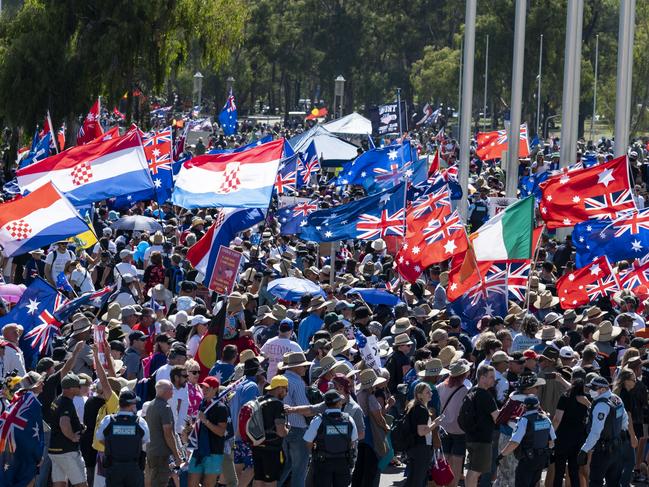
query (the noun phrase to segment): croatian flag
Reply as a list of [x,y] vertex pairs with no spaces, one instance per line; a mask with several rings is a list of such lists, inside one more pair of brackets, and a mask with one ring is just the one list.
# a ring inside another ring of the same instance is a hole
[[172,198],[173,203],[187,209],[213,207],[256,208],[266,208],[269,204],[284,146],[284,139],[279,139],[239,153],[198,156],[186,161],[178,174]]
[[52,243],[84,232],[88,230],[88,226],[68,200],[56,189],[52,183],[47,183],[24,197],[0,205],[0,243],[3,253],[8,257],[21,254],[43,247]]
[[265,216],[265,211],[257,208],[253,209],[242,209],[231,211],[227,213],[223,210],[203,237],[193,246],[187,251],[187,259],[195,269],[205,276],[204,283],[207,285],[211,280],[213,270],[219,250],[221,245],[228,247],[237,234],[262,221]]
[[105,199],[148,189],[152,190],[153,186],[139,133],[131,131],[122,136],[107,140],[100,140],[81,146],[77,146],[47,158],[17,171],[17,181],[22,191],[33,191],[50,181],[77,207]]

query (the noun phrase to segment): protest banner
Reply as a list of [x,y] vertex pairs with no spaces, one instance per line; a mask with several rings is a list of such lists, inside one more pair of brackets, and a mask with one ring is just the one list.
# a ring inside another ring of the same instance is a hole
[[209,289],[219,294],[228,295],[232,292],[238,273],[242,255],[242,253],[221,245],[218,252],[209,286]]

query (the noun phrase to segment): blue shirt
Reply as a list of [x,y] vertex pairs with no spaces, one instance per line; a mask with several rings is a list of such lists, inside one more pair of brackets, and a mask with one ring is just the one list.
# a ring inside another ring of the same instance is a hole
[[298,343],[303,350],[307,350],[309,346],[309,342],[312,336],[318,331],[322,328],[324,322],[320,317],[314,314],[310,314],[300,322],[298,330]]
[[226,363],[219,361],[217,361],[207,375],[212,376],[217,378],[221,384],[223,384],[229,381],[234,373],[235,367],[233,364]]
[[230,403],[231,414],[233,426],[235,433],[238,432],[238,418],[241,407],[248,402],[257,398],[260,394],[259,388],[254,377],[248,377],[240,384],[235,388],[233,396]]
[[[440,397],[436,387],[433,385],[429,384],[431,387],[432,395],[431,399],[428,404],[428,407],[433,409],[438,416],[441,412],[441,406]],[[407,400],[412,400],[414,397],[414,390],[417,384],[423,381],[418,376],[414,381],[410,383],[407,393]]]
[[[608,414],[611,413],[612,409],[606,401],[599,401],[594,407],[592,414],[592,424],[588,435],[584,444],[581,448],[582,451],[589,452],[594,448],[599,439],[605,424]],[[610,390],[608,390],[596,398],[612,398],[616,402],[622,402],[620,398],[612,393]],[[628,415],[625,409],[621,408],[623,413],[622,424],[622,431],[628,431]],[[614,410],[612,414],[616,414]]]
[[[527,416],[538,413],[536,410],[532,410],[525,413],[519,420],[512,435],[511,440],[513,442],[520,444],[522,441],[527,429],[527,422],[528,424]],[[542,419],[539,419],[539,422],[543,422],[542,426],[544,430],[547,427],[550,431],[550,438],[553,442],[556,438],[556,435],[553,427],[550,421],[547,417],[541,416]],[[537,428],[536,423],[535,423],[534,427]]]
[[[308,405],[309,403],[306,393],[306,385],[301,377],[291,370],[287,370],[284,374],[288,381],[288,392],[284,400],[284,404],[290,406],[301,406]],[[299,414],[291,413],[293,414],[288,414],[288,422],[291,427],[304,428],[307,426],[305,417]]]

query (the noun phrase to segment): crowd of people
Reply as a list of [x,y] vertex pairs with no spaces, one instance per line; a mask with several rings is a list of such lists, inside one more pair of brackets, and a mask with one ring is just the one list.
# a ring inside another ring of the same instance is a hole
[[[367,303],[353,288],[385,288],[395,276],[394,261],[383,240],[347,242],[347,253],[334,261],[314,243],[279,234],[274,217],[236,236],[230,246],[244,255],[234,292],[219,298],[208,290],[185,256],[218,217],[218,209],[187,210],[145,200],[124,211],[98,203],[93,224],[99,242],[85,251],[67,240],[2,262],[5,282],[28,285],[39,277],[58,287],[57,279],[62,273],[71,285],[70,296],[114,286],[110,301],[99,310],[90,303],[65,323],[51,350],[27,364],[21,349],[23,328],[19,322],[4,326],[0,343],[0,370],[4,378],[1,408],[9,410],[12,399],[31,391],[41,405],[45,443],[42,458],[32,471],[20,471],[14,485],[65,486],[224,486],[376,486],[385,472],[402,471],[406,486],[443,485],[533,487],[544,477],[546,485],[622,486],[647,480],[647,427],[649,415],[646,320],[649,310],[642,299],[629,291],[573,311],[559,309],[555,281],[574,264],[574,249],[568,236],[563,242],[548,234],[543,235],[524,301],[511,300],[506,316],[483,316],[473,337],[468,335],[447,301],[448,262],[428,268],[417,282],[393,290],[400,300],[395,306]],[[469,222],[475,229],[487,219],[481,208],[490,197],[501,195],[506,176],[497,165],[484,163],[473,156],[471,170],[474,192]],[[303,294],[297,302],[280,299],[267,290],[272,280],[292,275],[319,285],[323,294]],[[149,214],[163,221],[163,230],[154,233],[114,230],[111,224],[122,214]],[[449,165],[457,156],[457,143],[423,131],[410,135],[424,154],[438,147]],[[521,161],[520,176],[550,170],[554,165],[557,140],[551,140],[530,160]],[[333,206],[348,197],[323,183],[303,190]],[[221,341],[216,362],[200,346],[215,329]],[[369,365],[361,352],[368,337],[376,338],[378,363]],[[643,164],[635,166],[637,201],[645,197]],[[583,145],[604,159],[611,146],[604,143]],[[629,159],[644,161],[644,149],[636,146]],[[100,324],[107,330],[99,344],[93,331]],[[236,145],[240,143],[217,137],[209,144]],[[2,303],[0,316],[10,312],[11,305]],[[257,137],[271,129],[256,127]]]

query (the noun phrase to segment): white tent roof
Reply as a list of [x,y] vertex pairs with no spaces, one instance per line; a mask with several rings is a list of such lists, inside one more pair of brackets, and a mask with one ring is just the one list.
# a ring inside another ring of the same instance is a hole
[[327,165],[336,165],[350,161],[357,156],[357,148],[356,146],[337,137],[321,125],[316,125],[311,129],[290,139],[289,142],[296,152],[305,152],[312,140],[314,140],[317,153]]
[[327,123],[323,125],[328,131],[338,134],[357,135],[370,135],[372,132],[372,128],[371,121],[359,114],[355,112],[344,117]]

